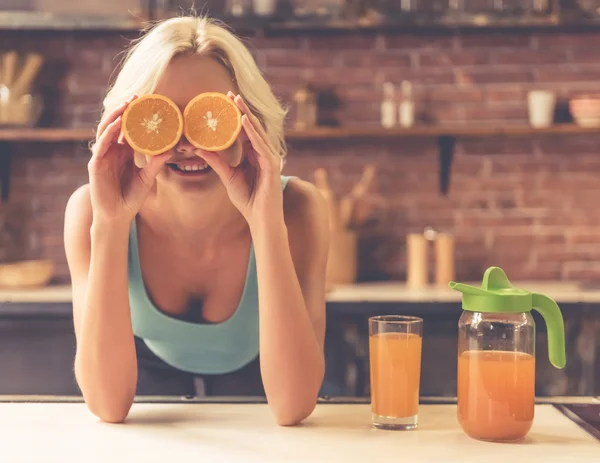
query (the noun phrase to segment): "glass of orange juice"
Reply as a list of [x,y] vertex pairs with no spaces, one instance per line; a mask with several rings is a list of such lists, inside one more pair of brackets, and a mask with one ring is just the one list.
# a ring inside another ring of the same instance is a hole
[[391,315],[387,316],[377,316],[369,318],[370,383],[371,391],[371,405],[373,426],[380,429],[403,430],[416,429],[418,422],[419,390],[420,384],[423,319],[417,317]]

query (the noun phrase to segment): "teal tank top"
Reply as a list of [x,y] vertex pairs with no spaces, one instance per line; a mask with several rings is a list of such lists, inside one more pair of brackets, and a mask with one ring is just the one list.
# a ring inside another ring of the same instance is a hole
[[[178,319],[168,315],[158,309],[151,300],[147,292],[143,281],[139,256],[137,228],[135,219],[130,230],[128,255],[129,297],[133,331],[135,336],[141,338],[151,351],[166,363],[178,369],[195,374],[223,374],[235,371],[245,366],[258,356],[259,350],[258,284],[254,248],[251,244],[245,284],[239,305],[233,315],[225,322],[214,324],[201,324]],[[291,177],[281,176],[283,190]]]

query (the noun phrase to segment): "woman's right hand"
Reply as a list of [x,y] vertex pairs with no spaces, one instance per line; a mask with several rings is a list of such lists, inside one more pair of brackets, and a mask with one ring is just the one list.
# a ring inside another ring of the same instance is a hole
[[140,168],[135,165],[133,149],[124,140],[120,142],[119,137],[121,131],[122,115],[127,107],[136,97],[132,97],[104,118],[98,126],[96,142],[92,151],[92,157],[88,164],[90,191],[94,220],[112,223],[121,222],[129,224],[135,217],[146,199],[156,180],[157,175],[171,156],[170,152],[165,153],[152,157],[144,168]]

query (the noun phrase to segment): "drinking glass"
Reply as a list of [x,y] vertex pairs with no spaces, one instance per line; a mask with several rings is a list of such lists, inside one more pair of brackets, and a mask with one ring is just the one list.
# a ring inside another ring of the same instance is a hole
[[382,429],[401,430],[416,429],[418,422],[419,390],[420,384],[422,340],[423,319],[417,317],[390,315],[388,316],[377,316],[369,318],[370,377],[372,421],[374,427]]

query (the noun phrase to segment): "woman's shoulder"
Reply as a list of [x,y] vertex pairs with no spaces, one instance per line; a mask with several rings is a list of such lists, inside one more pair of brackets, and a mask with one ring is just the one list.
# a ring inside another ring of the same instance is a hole
[[316,187],[311,183],[296,177],[290,177],[284,192],[284,211],[286,218],[293,219],[295,218],[304,220],[312,218],[318,218],[320,215],[327,214],[327,208],[325,200]]
[[327,233],[329,221],[327,203],[313,183],[294,177],[289,180],[284,192],[284,213],[286,225],[290,233],[290,238],[297,237],[308,238],[311,236],[319,236]]
[[84,184],[76,189],[71,195],[66,205],[65,214],[65,227],[67,222],[75,221],[78,223],[87,223],[88,221],[91,227],[92,217],[92,208],[89,184]]

